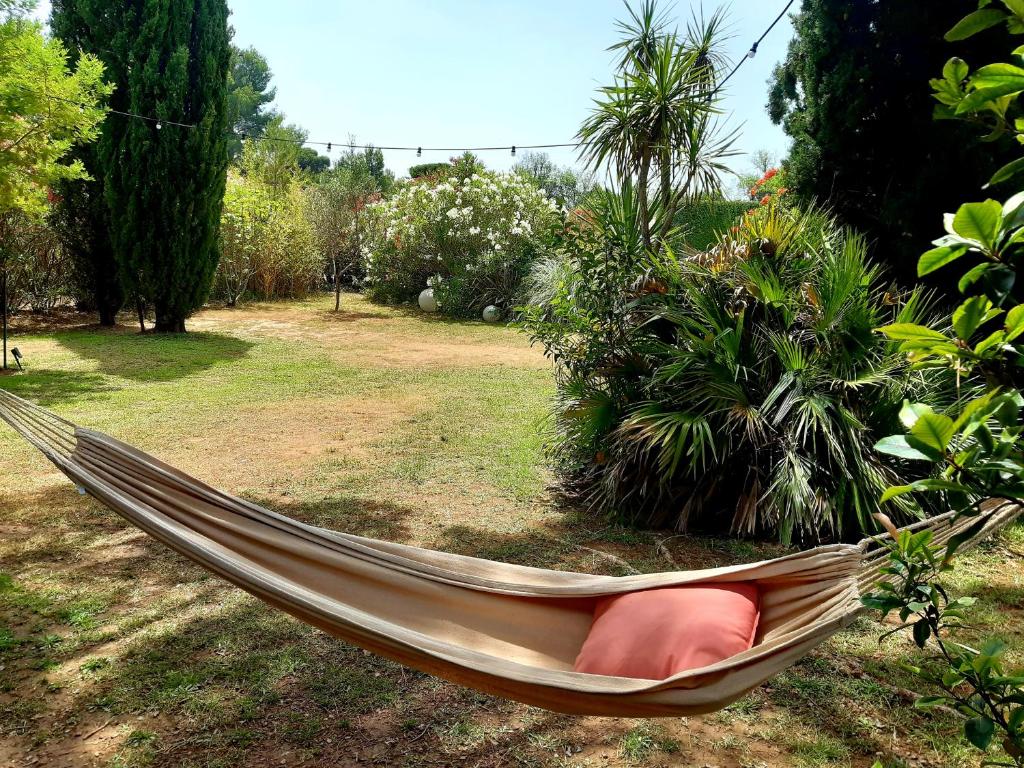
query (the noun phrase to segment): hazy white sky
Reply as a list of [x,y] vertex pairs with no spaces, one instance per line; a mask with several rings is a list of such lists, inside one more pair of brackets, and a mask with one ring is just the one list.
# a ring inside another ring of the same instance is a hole
[[[612,57],[605,49],[615,38],[614,21],[626,12],[619,0],[294,0],[230,0],[236,45],[256,47],[266,56],[274,72],[278,106],[290,120],[308,129],[311,140],[346,142],[351,134],[362,144],[452,147],[570,142],[588,111],[596,88],[611,81]],[[743,128],[737,146],[745,152],[766,148],[781,156],[787,138],[765,115],[767,80],[773,67],[783,56],[793,28],[785,17],[729,84],[725,103],[731,124]],[[735,0],[729,5],[730,33],[727,51],[737,61],[782,9],[786,0]],[[413,163],[447,160],[450,153],[385,152],[388,166],[402,176]],[[480,153],[489,167],[504,169],[514,162],[508,152]],[[691,15],[691,2],[677,2],[671,12],[683,25]],[[573,149],[549,151],[559,163],[575,164]],[[748,159],[739,156],[734,162],[735,170],[747,171]],[[716,7],[715,0],[704,0],[705,12]],[[49,11],[44,3],[38,13],[44,17]]]

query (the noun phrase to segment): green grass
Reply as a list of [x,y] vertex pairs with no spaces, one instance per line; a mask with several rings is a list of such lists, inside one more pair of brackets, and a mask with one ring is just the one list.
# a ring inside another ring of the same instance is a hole
[[[214,578],[139,533],[74,489],[8,429],[0,431],[0,741],[15,762],[57,763],[90,732],[108,725],[86,745],[108,766],[213,766],[351,763],[421,766],[444,764],[545,766],[710,765],[823,766],[870,765],[877,751],[893,766],[924,756],[935,765],[974,768],[979,761],[957,736],[958,723],[946,714],[916,712],[898,692],[916,683],[899,665],[917,656],[905,638],[878,645],[879,626],[866,618],[745,699],[714,715],[649,722],[561,716],[508,703],[445,683],[373,656],[296,622]],[[202,313],[197,332],[179,338],[66,326],[15,335],[29,366],[27,374],[1,377],[0,386],[35,400],[76,421],[134,443],[220,487],[317,525],[511,562],[610,574],[672,569],[664,551],[683,567],[706,567],[774,557],[786,551],[777,545],[625,529],[560,507],[550,499],[543,453],[543,418],[554,387],[550,369],[513,329],[427,317],[405,308],[381,308],[347,295],[341,317],[329,312],[330,299]],[[1015,527],[998,541],[964,557],[950,580],[953,590],[979,596],[979,622],[969,637],[995,634],[1011,640],[1013,663],[1024,663],[1019,640],[1024,629],[1024,527]]]

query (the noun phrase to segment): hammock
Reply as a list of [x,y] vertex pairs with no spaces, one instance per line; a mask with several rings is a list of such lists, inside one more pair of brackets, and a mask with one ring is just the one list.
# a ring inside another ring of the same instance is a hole
[[[109,436],[79,427],[0,388],[0,416],[81,488],[154,538],[256,597],[330,634],[394,661],[483,692],[562,713],[638,717],[691,715],[715,711],[731,703],[792,664],[848,624],[861,612],[860,595],[877,581],[889,551],[871,538],[857,544],[832,544],[764,562],[701,570],[612,577],[546,570],[454,555],[336,532],[304,524],[215,489]],[[602,597],[658,587],[754,582],[761,594],[760,617],[753,647],[726,660],[658,681],[585,674],[573,671],[574,660],[588,632],[596,602]],[[933,528],[940,545],[977,521],[943,515],[912,526]],[[1012,521],[1022,509],[1015,501],[993,505],[975,541]]]

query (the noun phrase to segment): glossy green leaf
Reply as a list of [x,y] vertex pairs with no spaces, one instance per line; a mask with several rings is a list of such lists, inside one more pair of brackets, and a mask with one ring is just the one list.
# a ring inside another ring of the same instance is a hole
[[1014,221],[1015,214],[1020,214],[1024,209],[1024,191],[1015,194],[1003,203],[1002,213],[1004,220],[1004,226],[1011,226]]
[[928,461],[931,462],[935,460],[934,456],[927,452],[911,445],[905,435],[895,435],[884,438],[876,443],[874,447],[879,452],[907,459]]
[[920,416],[929,413],[933,413],[933,409],[928,405],[921,403],[912,403],[908,401],[904,401],[904,405],[901,409],[899,416],[902,423],[908,429],[912,428]]
[[1019,304],[1007,313],[1007,319],[1006,328],[1008,332],[1016,331],[1024,327],[1024,304]]
[[969,66],[964,60],[958,57],[951,57],[943,67],[943,77],[948,81],[952,83],[958,84],[966,78],[969,72]]
[[953,314],[953,325],[958,337],[966,341],[985,323],[1002,313],[999,309],[993,308],[991,301],[986,296],[976,296],[969,299],[958,307]]
[[988,182],[988,185],[996,185],[1010,180],[1024,172],[1024,157],[1014,160],[1004,165],[994,173]]
[[884,503],[894,498],[911,493],[915,490],[913,485],[904,485],[900,486],[891,486],[884,491],[880,498],[880,503]]
[[985,249],[990,250],[994,247],[1002,218],[1002,207],[997,201],[989,199],[982,202],[964,204],[959,208],[954,217],[952,226],[955,232],[962,237],[979,242]]
[[985,272],[998,266],[990,262],[984,262],[977,265],[967,272],[960,280],[958,284],[958,288],[961,293],[965,293],[969,287],[982,278]]
[[919,440],[930,448],[944,453],[955,432],[953,420],[946,416],[934,413],[921,415],[911,430],[911,436]]
[[992,333],[973,347],[973,352],[978,358],[982,357],[991,350],[997,350],[1001,352],[1006,340],[1004,331],[1002,329],[992,332]]
[[879,452],[894,456],[901,458],[917,460],[932,461],[932,457],[925,453],[911,446],[904,435],[892,435],[884,438],[878,441],[873,448]]
[[1006,13],[998,9],[986,8],[972,12],[962,19],[951,29],[945,34],[945,39],[950,42],[962,40],[972,36],[980,32],[1004,22],[1008,17]]
[[940,333],[924,326],[908,323],[896,323],[877,329],[890,339],[904,341],[932,341],[943,342],[948,341],[947,337]]
[[959,431],[967,424],[972,421],[981,423],[987,418],[985,408],[990,405],[994,392],[989,392],[968,402],[963,408],[959,416],[954,422],[954,430]]
[[924,253],[920,258],[918,264],[918,277],[924,276],[959,258],[969,251],[969,246],[961,244],[959,245],[945,245],[934,248]]
[[966,721],[964,728],[964,732],[965,736],[970,743],[981,750],[987,749],[992,740],[994,733],[994,724],[988,717],[975,717]]

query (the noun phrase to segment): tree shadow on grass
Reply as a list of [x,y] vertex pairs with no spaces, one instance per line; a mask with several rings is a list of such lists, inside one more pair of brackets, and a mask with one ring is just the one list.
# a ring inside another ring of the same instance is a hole
[[514,533],[498,532],[463,524],[446,526],[430,546],[455,553],[535,567],[612,575],[712,568],[773,558],[793,551],[780,545],[666,533],[662,531],[647,531],[608,524],[575,509],[541,526]]
[[[380,320],[385,321],[393,318],[392,314],[382,308],[376,311],[368,311],[364,309],[351,309],[346,307],[343,300],[340,311],[330,310],[316,310],[313,315],[317,321],[327,324],[338,324],[369,320]],[[375,305],[368,305],[373,309]]]
[[12,531],[2,542],[8,550],[1,561],[3,570],[13,574],[45,568],[56,578],[86,590],[104,580],[124,580],[128,583],[145,577],[161,587],[176,584],[183,579],[183,568],[194,568],[189,575],[194,578],[203,574],[197,567],[185,565],[183,558],[145,534],[96,500],[79,494],[71,482],[67,480],[41,491],[20,493],[10,487],[0,494],[0,507],[8,512],[7,520],[13,520]]
[[94,330],[55,333],[53,337],[58,343],[80,357],[96,361],[101,373],[127,378],[141,382],[160,382],[177,380],[213,367],[244,358],[254,344],[233,336],[207,332],[194,332],[186,334],[144,334]]
[[479,316],[468,317],[447,315],[440,312],[429,313],[422,310],[415,304],[399,304],[397,305],[387,305],[396,315],[416,320],[427,324],[451,326],[488,326]]
[[488,325],[478,316],[469,317],[453,316],[440,313],[427,313],[414,304],[379,304],[367,301],[360,309],[346,309],[344,296],[340,311],[336,312],[332,309],[316,311],[315,316],[319,321],[326,323],[343,323],[364,320],[396,320],[409,319],[429,325],[436,325],[454,327],[482,327]]
[[408,507],[381,500],[371,500],[355,496],[335,494],[314,501],[302,501],[285,504],[260,496],[247,495],[247,500],[271,510],[308,524],[339,532],[402,543],[408,541],[412,536],[407,519],[415,513]]
[[[465,755],[481,758],[468,764],[497,766],[511,749],[530,750],[536,732],[553,734],[571,718],[530,710],[534,723],[530,731],[508,729],[503,723],[525,708],[445,683],[376,656],[306,626],[247,597],[226,600],[206,595],[206,610],[178,622],[134,634],[95,671],[82,674],[83,682],[62,706],[50,706],[42,717],[24,718],[22,751],[40,758],[86,749],[78,740],[59,732],[40,747],[33,731],[45,732],[52,720],[84,733],[110,725],[103,738],[115,742],[109,748],[139,757],[149,748],[152,765],[218,764],[257,765],[454,764]],[[130,731],[153,733],[152,739],[128,738]]]
[[49,369],[38,369],[30,366],[22,373],[0,378],[0,387],[18,396],[42,406],[59,405],[85,399],[98,394],[120,390],[122,388],[112,383],[106,377],[97,373],[77,372]]

